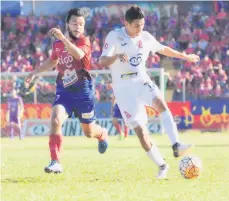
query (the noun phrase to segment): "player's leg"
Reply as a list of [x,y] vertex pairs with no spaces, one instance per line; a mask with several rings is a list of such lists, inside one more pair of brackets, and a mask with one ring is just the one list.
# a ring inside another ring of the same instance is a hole
[[[147,116],[145,108],[145,106],[136,99],[138,98],[131,98],[131,101],[127,101],[130,99],[124,99],[120,97],[120,102],[118,103],[124,119],[128,124],[135,132],[139,139],[140,143],[142,147],[146,152],[148,157],[159,167],[159,171],[157,177],[160,179],[166,178],[168,170],[168,166],[163,158],[156,145],[150,138],[148,130],[146,125],[147,123]],[[117,102],[119,100],[116,95]]]
[[51,159],[51,163],[46,167],[45,168],[45,172],[49,173],[51,172],[58,173],[62,172],[62,167],[60,164],[60,150],[61,152],[63,138],[62,133],[62,126],[64,122],[67,118],[68,117],[66,113],[65,107],[63,105],[57,104],[58,105],[54,105],[52,109],[51,124],[51,129],[49,139],[49,147]]
[[15,131],[13,122],[10,122],[9,125],[10,135],[10,139],[13,139],[14,137],[14,131],[15,133],[14,129]]
[[93,138],[91,137],[98,139],[98,149],[101,154],[105,152],[107,150],[108,146],[108,132],[106,128],[103,128],[99,125],[95,123],[95,118],[96,120],[95,113],[95,100],[92,96],[87,99],[89,100],[81,100],[75,101],[74,105],[75,111],[76,109],[76,114],[78,117],[81,123],[81,126],[84,133],[88,138]]
[[18,130],[19,138],[21,141],[23,139],[22,132],[21,123],[19,121],[17,128],[18,126]]
[[150,105],[157,109],[162,119],[162,123],[164,128],[166,132],[167,133],[172,145],[174,156],[174,157],[178,157],[184,154],[191,146],[190,144],[185,145],[180,143],[177,126],[169,109],[166,102],[165,101],[162,97],[161,93],[157,86],[152,82],[148,82],[144,83],[144,86],[142,90],[142,94],[143,98],[146,102],[147,105]]
[[15,126],[16,128],[15,124],[18,123],[17,118],[16,116],[11,116],[10,114],[9,123],[9,127],[10,135],[10,139],[13,139],[16,133],[16,131]]
[[112,123],[116,129],[119,135],[120,135],[120,138],[121,140],[124,135],[122,130],[122,126],[119,120],[120,119],[118,119],[114,117],[113,116]]
[[148,130],[146,125],[140,125],[136,127],[135,126],[134,130],[138,137],[142,147],[146,152],[148,157],[159,167],[159,170],[157,176],[158,179],[162,179],[167,178],[167,173],[169,169],[169,166],[165,161],[158,148],[156,144],[152,142],[149,135]]
[[123,139],[124,135],[123,130],[122,132],[122,127],[120,119],[121,121],[122,117],[122,116],[119,108],[117,104],[115,104],[113,110],[113,117],[112,122],[115,127],[117,131],[120,136],[120,139]]
[[125,122],[124,123],[124,137],[127,138],[128,136],[129,131],[129,127],[127,126]]
[[178,133],[177,125],[176,124],[171,113],[171,112],[166,103],[162,98],[158,96],[153,99],[153,104],[156,108],[158,111],[162,119],[162,123],[164,128],[166,132],[167,133],[172,145],[174,156],[174,157],[178,157],[184,154],[192,145],[190,144],[181,144],[180,141]]
[[20,121],[19,117],[15,123],[15,126],[17,130],[19,138],[21,141],[23,139],[21,125],[21,119]]
[[97,124],[93,121],[93,122],[86,124],[88,123],[81,123],[81,126],[84,133],[88,138],[94,138],[98,139],[98,149],[101,154],[105,153],[108,147],[108,132],[106,128],[104,128]]

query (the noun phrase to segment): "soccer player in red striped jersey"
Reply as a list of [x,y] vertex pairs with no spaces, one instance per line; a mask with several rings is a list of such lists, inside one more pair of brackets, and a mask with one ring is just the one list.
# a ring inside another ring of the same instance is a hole
[[27,77],[26,81],[29,82],[39,73],[49,70],[56,66],[59,73],[58,74],[56,82],[57,86],[56,91],[56,98],[53,104],[51,122],[51,131],[49,141],[49,145],[51,156],[51,163],[45,168],[45,172],[50,173],[50,172],[59,173],[63,171],[62,167],[60,163],[59,154],[62,144],[62,132],[61,127],[65,120],[74,113],[78,118],[81,124],[82,129],[85,135],[90,138],[93,137],[98,139],[98,148],[100,153],[104,153],[107,149],[108,145],[108,134],[107,129],[103,128],[99,125],[95,124],[95,115],[94,111],[95,107],[95,90],[93,84],[92,78],[89,72],[91,63],[91,45],[89,39],[83,35],[85,24],[84,16],[80,9],[75,8],[70,10],[66,19],[66,24],[67,30],[65,36],[59,29],[55,28],[51,29],[49,33],[57,38],[53,45],[51,57]]

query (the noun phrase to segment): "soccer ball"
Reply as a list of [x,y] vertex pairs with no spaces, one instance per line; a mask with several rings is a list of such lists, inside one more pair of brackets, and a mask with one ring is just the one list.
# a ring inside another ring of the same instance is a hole
[[200,175],[202,168],[202,164],[199,158],[198,158],[194,156],[186,156],[182,158],[179,164],[179,170],[182,176],[187,179],[192,179],[196,178]]

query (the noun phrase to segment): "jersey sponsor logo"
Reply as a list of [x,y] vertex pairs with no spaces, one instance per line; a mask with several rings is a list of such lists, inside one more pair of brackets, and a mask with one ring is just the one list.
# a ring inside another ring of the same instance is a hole
[[63,86],[66,87],[67,87],[71,85],[77,81],[78,79],[78,77],[76,72],[73,68],[73,70],[67,69],[64,71],[64,75],[62,79],[63,81]]
[[68,55],[70,54],[63,56],[60,57],[59,62],[60,65],[64,65],[68,68],[71,68],[72,67],[72,63],[74,59],[73,59],[72,55]]
[[123,74],[121,76],[122,79],[129,79],[137,76],[138,74],[138,72],[131,72]]
[[89,119],[94,117],[94,110],[90,111],[92,112],[86,113],[82,113],[82,118],[85,119]]
[[144,54],[140,53],[135,57],[130,58],[129,62],[131,63],[129,64],[135,67],[139,65],[140,63],[141,65],[142,59],[142,55]]

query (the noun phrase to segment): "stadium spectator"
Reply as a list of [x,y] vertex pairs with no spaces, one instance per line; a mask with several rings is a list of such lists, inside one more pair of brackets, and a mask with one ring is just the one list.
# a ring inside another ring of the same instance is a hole
[[[208,12],[203,12],[201,6],[190,7],[188,14],[179,14],[177,6],[175,5],[168,7],[162,12],[157,6],[146,12],[146,20],[145,29],[157,37],[161,43],[173,48],[190,53],[198,53],[202,59],[199,66],[194,66],[188,62],[173,58],[172,62],[175,68],[190,72],[194,77],[194,91],[197,91],[199,81],[204,76],[210,76],[213,80],[213,88],[216,89],[216,82],[218,79],[222,91],[226,90],[223,86],[228,82],[229,68],[229,17],[225,7],[221,7],[220,11],[217,11],[216,14]],[[7,15],[2,17],[2,24],[3,29],[1,30],[2,50],[1,72],[27,72],[31,71],[42,63],[51,53],[51,46],[52,42],[47,35],[47,30],[56,27],[64,31],[65,27],[64,18],[61,16],[21,16],[14,17]],[[86,32],[89,36],[92,44],[92,63],[91,68],[97,70],[101,69],[98,63],[98,57],[100,56],[105,37],[110,30],[116,27],[120,27],[124,19],[121,6],[113,8],[115,15],[108,12],[106,5],[103,9],[99,9],[93,13],[87,20],[88,26]],[[151,56],[147,62],[147,67],[152,68],[160,68],[160,61],[164,59],[155,55]],[[225,73],[220,73],[220,69],[223,69]],[[214,73],[210,70],[214,69]],[[194,70],[195,67],[199,70]]]

